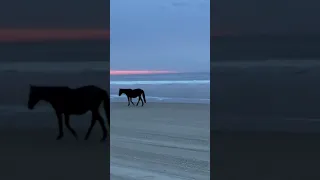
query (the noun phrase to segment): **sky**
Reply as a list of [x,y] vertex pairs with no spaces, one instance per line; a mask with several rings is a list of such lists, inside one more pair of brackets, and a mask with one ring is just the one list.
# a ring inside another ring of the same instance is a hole
[[68,29],[72,28],[73,29],[109,29],[109,4],[109,0],[96,0],[92,1],[84,0],[50,0],[52,1],[44,0],[8,0],[4,1],[0,1],[0,28],[10,28],[45,29],[51,28]]
[[[121,69],[187,71],[199,71],[208,70],[209,64],[209,24],[210,18],[213,34],[221,36],[225,34],[243,35],[248,34],[320,34],[320,12],[318,8],[320,4],[319,0],[291,0],[289,4],[287,0],[219,0],[211,1],[211,18],[210,17],[210,0],[110,0],[97,0],[93,1],[83,0],[56,0],[52,1],[36,0],[12,0],[0,2],[0,41],[32,41],[42,39],[72,39],[83,38],[106,39],[109,33],[109,22],[111,18],[111,68],[116,70]],[[111,4],[111,13],[109,11]]]
[[155,70],[185,72],[195,72],[209,71],[210,59],[210,0],[185,0],[181,1],[173,0],[111,0],[110,5],[110,54],[110,61],[111,69],[116,70]]
[[109,39],[109,24],[110,16],[109,0],[97,0],[93,1],[81,0],[56,0],[52,1],[36,0],[12,0],[8,1],[0,1],[0,42],[15,41],[32,41],[45,40],[84,39]]
[[301,34],[305,35],[308,34],[320,34],[320,13],[319,9],[320,5],[320,1],[316,0],[240,0],[214,0],[212,3],[211,17],[213,31],[211,35],[227,34],[240,35],[250,35],[261,34],[276,35]]

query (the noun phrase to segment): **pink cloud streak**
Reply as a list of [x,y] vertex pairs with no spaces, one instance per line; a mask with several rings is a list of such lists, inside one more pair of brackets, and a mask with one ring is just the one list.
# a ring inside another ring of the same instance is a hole
[[100,39],[104,39],[108,40],[110,36],[110,34],[109,30],[97,29],[4,29],[0,28],[0,42],[31,42],[35,41],[52,40],[75,40]]

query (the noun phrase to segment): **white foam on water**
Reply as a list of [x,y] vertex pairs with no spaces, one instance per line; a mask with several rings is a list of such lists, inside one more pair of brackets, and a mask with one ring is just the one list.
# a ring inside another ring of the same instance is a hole
[[136,84],[155,85],[172,84],[210,84],[210,80],[180,80],[176,81],[164,80],[161,80],[157,81],[110,81],[110,85],[132,85]]
[[[150,96],[146,96],[147,101],[150,102],[167,102],[184,103],[210,103],[210,98],[187,98],[169,97],[162,97]],[[115,102],[120,101],[122,102],[127,101],[127,97],[125,96],[120,96],[113,94],[111,94],[110,97],[111,101]]]

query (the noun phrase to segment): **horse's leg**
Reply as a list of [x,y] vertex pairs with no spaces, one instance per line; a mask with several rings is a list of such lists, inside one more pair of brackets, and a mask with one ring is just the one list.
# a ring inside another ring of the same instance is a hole
[[85,136],[85,140],[87,140],[88,139],[93,127],[94,127],[95,124],[97,119],[96,119],[95,115],[96,116],[93,111],[92,113],[92,117],[90,127],[89,127],[87,132]]
[[106,140],[107,136],[107,132],[106,125],[103,118],[102,117],[97,110],[97,119],[100,124],[103,134],[103,135],[100,141],[102,142]]
[[134,105],[135,105],[132,100],[132,98],[130,98],[130,100],[133,106]]
[[68,128],[76,139],[78,139],[78,137],[75,131],[70,125],[70,116],[66,114],[65,115],[65,124],[67,128]]
[[136,105],[137,107],[141,99],[140,95],[137,103]]
[[144,105],[144,103],[141,97],[141,94],[139,97],[140,101],[141,99],[142,105],[143,107]]
[[56,139],[59,140],[63,137],[63,130],[62,117],[62,113],[60,113],[56,112],[57,120],[58,118],[58,123],[59,133]]
[[127,96],[128,102],[128,106],[130,106],[130,100],[129,96]]

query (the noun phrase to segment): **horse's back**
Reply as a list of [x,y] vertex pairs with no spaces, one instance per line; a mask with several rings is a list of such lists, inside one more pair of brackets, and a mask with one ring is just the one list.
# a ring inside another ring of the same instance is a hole
[[89,86],[84,86],[77,88],[71,90],[75,93],[78,93],[90,95],[98,93],[98,94],[106,92],[106,91],[96,86],[92,85],[87,85]]
[[130,89],[128,93],[129,96],[135,98],[139,96],[143,93],[143,90],[138,88],[139,89]]
[[87,86],[84,86],[80,87],[74,89],[76,90],[104,90],[102,89],[101,88],[94,85],[85,85]]
[[140,94],[144,92],[142,89],[138,88],[137,89],[133,89],[132,91],[137,93],[141,93]]
[[73,113],[77,113],[77,111],[81,112],[90,109],[95,108],[95,107],[100,105],[101,101],[105,100],[105,95],[106,91],[96,86],[90,85],[81,87],[73,89],[72,89],[68,95],[67,101],[68,101],[69,108],[72,109]]

